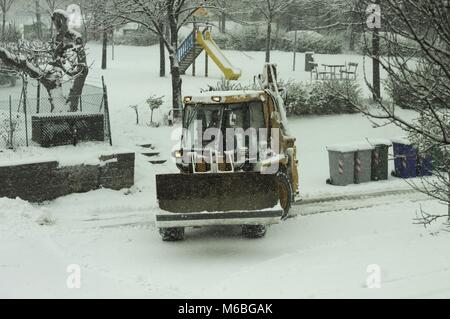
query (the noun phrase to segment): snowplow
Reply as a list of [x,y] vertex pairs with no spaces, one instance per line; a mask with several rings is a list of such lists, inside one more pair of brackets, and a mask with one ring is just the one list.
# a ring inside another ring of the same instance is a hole
[[156,175],[156,192],[160,210],[156,215],[156,224],[164,241],[175,241],[184,239],[185,228],[218,225],[241,225],[244,237],[259,238],[265,235],[267,225],[275,224],[288,217],[290,208],[298,193],[298,177],[295,139],[289,133],[283,99],[277,82],[276,65],[266,64],[262,75],[257,77],[261,90],[221,91],[203,92],[196,96],[184,96],[182,115],[183,128],[180,143],[173,155],[179,173]]

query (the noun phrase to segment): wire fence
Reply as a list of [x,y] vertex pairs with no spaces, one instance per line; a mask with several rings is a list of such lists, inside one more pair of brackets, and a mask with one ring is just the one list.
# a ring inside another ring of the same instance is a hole
[[[32,121],[38,118],[53,117],[59,116],[70,118],[76,125],[70,124],[71,127],[64,123],[66,127],[60,123],[55,122],[52,134],[57,134],[57,140],[61,141],[74,140],[74,133],[80,125],[85,131],[90,129],[91,122],[86,122],[86,116],[89,115],[95,119],[94,124],[103,133],[103,138],[99,139],[112,144],[110,125],[109,111],[107,101],[107,92],[105,86],[101,87],[89,85],[85,85],[82,95],[68,98],[71,85],[70,83],[63,84],[60,94],[62,95],[49,97],[46,91],[37,83],[24,81],[22,88],[16,88],[16,90],[9,90],[9,96],[4,100],[5,94],[0,91],[0,151],[3,149],[15,149],[19,147],[27,147],[36,143],[36,138],[33,134],[32,125]],[[77,111],[73,112],[75,103]],[[104,123],[99,123],[100,118]]]

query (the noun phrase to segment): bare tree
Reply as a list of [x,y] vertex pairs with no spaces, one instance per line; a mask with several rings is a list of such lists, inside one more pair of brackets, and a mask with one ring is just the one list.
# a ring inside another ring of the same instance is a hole
[[15,0],[0,0],[0,10],[2,14],[2,29],[1,34],[3,39],[5,35],[6,23],[6,15],[10,9]]
[[260,15],[263,19],[266,25],[266,38],[265,61],[270,63],[270,52],[272,48],[272,25],[278,17],[284,13],[295,4],[297,0],[243,0],[248,6],[248,8],[256,8],[256,13]]
[[[394,100],[381,99],[377,87],[366,80],[366,84],[373,93],[375,100],[375,105],[366,105],[348,99],[356,108],[371,119],[375,119],[378,126],[393,123],[403,129],[419,150],[419,158],[434,157],[434,178],[424,178],[419,185],[413,184],[418,189],[448,205],[448,214],[444,216],[450,220],[450,0],[423,1],[403,0],[380,0],[383,32],[378,33],[379,40],[383,43],[382,47],[388,52],[385,56],[381,54],[371,54],[371,49],[365,50],[369,57],[376,62],[388,76],[388,87]],[[410,108],[417,116],[412,120],[403,116],[399,109],[399,105]],[[434,214],[423,214],[421,222],[425,224],[443,216]],[[365,12],[361,10],[362,24],[366,22]],[[373,29],[367,24],[366,30],[370,33]],[[365,1],[365,5],[372,5],[373,1]]]
[[[198,9],[204,5],[204,1],[184,0],[151,0],[147,1],[137,0],[109,0],[104,12],[102,24],[110,26],[113,25],[119,25],[131,22],[137,23],[142,26],[158,35],[163,42],[169,54],[170,67],[172,82],[172,105],[175,110],[181,110],[181,88],[182,84],[178,58],[177,54],[178,44],[178,34],[180,29]],[[168,27],[168,32],[165,32],[164,26]]]

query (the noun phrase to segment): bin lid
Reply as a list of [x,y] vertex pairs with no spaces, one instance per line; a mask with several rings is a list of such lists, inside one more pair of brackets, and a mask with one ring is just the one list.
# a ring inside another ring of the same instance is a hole
[[379,145],[392,146],[393,142],[393,141],[389,139],[375,138],[369,138],[367,140],[369,144],[375,146]]
[[368,150],[372,150],[376,147],[368,143],[362,142],[357,142],[355,143],[351,143],[341,144],[337,145],[327,146],[327,150],[333,152],[347,153],[351,152]]
[[401,137],[391,138],[391,142],[393,143],[400,144],[409,145],[413,144],[411,142],[408,138],[409,137],[403,136],[399,136]]

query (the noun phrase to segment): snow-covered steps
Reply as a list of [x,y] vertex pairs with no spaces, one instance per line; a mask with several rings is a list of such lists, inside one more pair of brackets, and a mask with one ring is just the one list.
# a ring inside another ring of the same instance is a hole
[[145,152],[141,153],[141,154],[147,157],[156,157],[160,155],[160,153],[158,152]]
[[166,160],[151,160],[148,162],[154,165],[159,165],[164,164],[168,161]]
[[167,163],[167,159],[164,159],[160,158],[161,153],[160,152],[156,150],[156,147],[149,143],[150,144],[144,144],[138,145],[139,149],[138,152],[142,155],[151,159],[147,162],[153,165],[159,165]]

